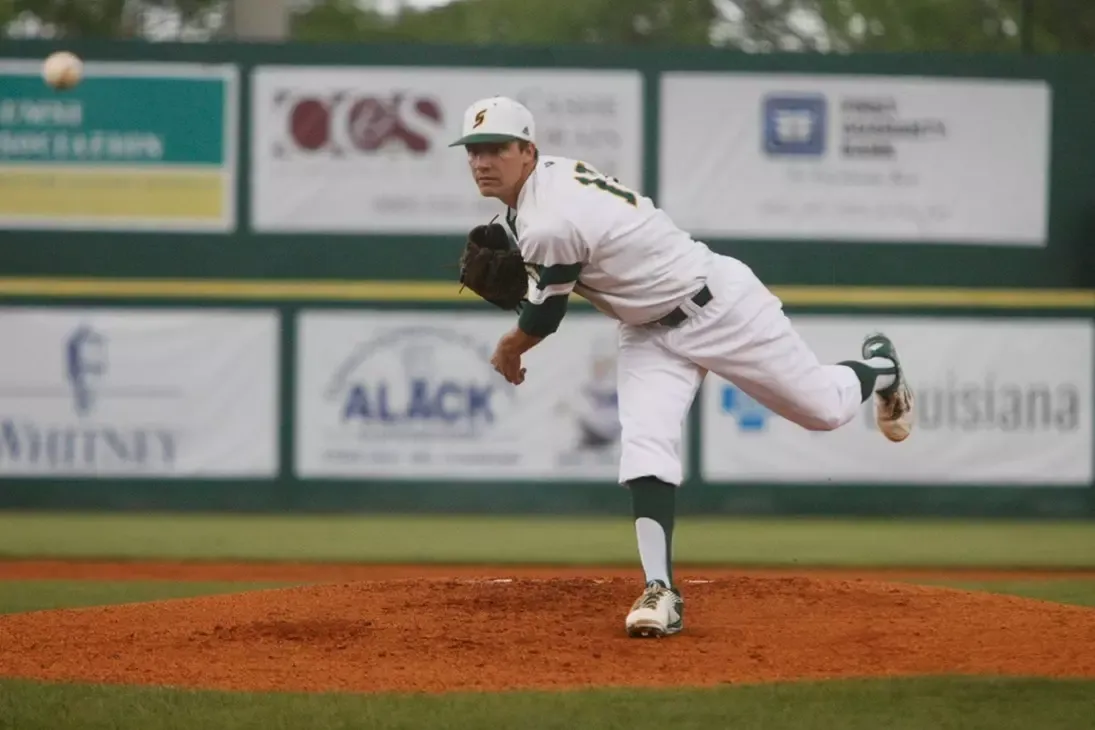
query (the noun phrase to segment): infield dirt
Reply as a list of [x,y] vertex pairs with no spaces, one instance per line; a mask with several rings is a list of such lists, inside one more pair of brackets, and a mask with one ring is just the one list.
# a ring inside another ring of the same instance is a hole
[[0,675],[50,680],[162,685],[235,690],[443,691],[624,686],[691,686],[815,678],[964,674],[1095,678],[1095,610],[1035,600],[887,581],[886,576],[959,579],[1048,577],[1038,572],[791,571],[697,568],[678,571],[686,603],[685,632],[665,640],[634,640],[623,635],[623,617],[642,586],[633,569],[476,567],[32,562],[0,563],[0,579],[44,578],[303,581],[310,585],[244,593],[80,609],[39,611],[0,617]]

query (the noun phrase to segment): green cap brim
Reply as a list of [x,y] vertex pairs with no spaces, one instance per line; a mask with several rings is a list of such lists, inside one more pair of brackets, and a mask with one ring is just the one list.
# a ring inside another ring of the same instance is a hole
[[522,139],[514,135],[483,133],[482,134],[473,134],[465,136],[450,144],[449,147],[455,147],[469,144],[484,143],[502,143]]

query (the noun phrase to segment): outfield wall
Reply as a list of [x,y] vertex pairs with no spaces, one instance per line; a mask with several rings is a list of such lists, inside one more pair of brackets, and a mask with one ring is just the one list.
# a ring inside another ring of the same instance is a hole
[[[89,81],[73,94],[55,95],[36,81],[32,64],[0,66],[1,294],[0,331],[8,345],[0,407],[0,505],[26,507],[593,512],[626,508],[626,493],[614,486],[613,325],[577,300],[561,331],[529,357],[530,382],[515,391],[496,381],[484,359],[512,321],[452,286],[463,231],[494,213],[473,195],[459,151],[446,148],[467,102],[489,93],[513,93],[535,109],[544,145],[586,160],[641,189],[717,250],[744,258],[775,288],[805,336],[825,359],[845,359],[867,330],[883,327],[900,340],[922,399],[915,439],[895,448],[873,430],[869,414],[838,434],[810,434],[777,421],[726,383],[709,377],[687,424],[685,509],[694,512],[1042,515],[1095,515],[1092,461],[1095,162],[1095,104],[1084,86],[1095,66],[1089,59],[919,56],[741,56],[694,51],[666,55],[559,49],[526,50],[108,44],[75,47],[89,62]],[[10,59],[40,59],[53,45],[11,42],[2,52]]]

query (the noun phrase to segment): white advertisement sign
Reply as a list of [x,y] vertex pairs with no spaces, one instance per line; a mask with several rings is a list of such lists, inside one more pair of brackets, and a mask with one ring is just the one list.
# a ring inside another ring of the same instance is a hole
[[4,355],[0,360],[0,476],[127,477],[273,477],[278,470],[278,321],[276,312],[248,312],[64,308],[0,308],[0,342],[4,342]]
[[892,444],[875,428],[873,399],[864,404],[855,420],[832,432],[812,432],[773,415],[727,381],[710,375],[703,389],[703,478],[716,482],[869,483],[944,485],[949,484],[1087,486],[1093,478],[1092,433],[1093,327],[1090,320],[902,318],[796,316],[794,325],[825,363],[857,358],[863,335],[878,329],[892,338],[905,365],[915,397],[914,429],[906,441]]
[[491,480],[521,478],[603,481],[615,485],[618,473],[619,425],[616,397],[616,323],[598,314],[568,313],[559,330],[525,355],[526,381],[513,387],[494,371],[489,361],[498,339],[516,323],[510,314],[451,312],[351,312],[319,311],[303,313],[298,320],[298,366],[296,468],[301,478],[436,478],[460,480]]
[[675,221],[697,236],[969,243],[1044,246],[1047,240],[1048,178],[1051,142],[1051,89],[1044,81],[765,74],[668,73],[662,77],[660,117],[660,191],[662,204]]
[[642,77],[637,71],[573,69],[403,68],[377,67],[298,67],[264,66],[255,69],[252,81],[252,191],[253,225],[256,231],[378,232],[414,234],[462,232],[504,209],[499,201],[481,198],[470,175],[465,150],[447,146],[460,137],[464,111],[474,100],[495,95],[508,95],[526,104],[534,115],[540,151],[578,158],[640,190],[642,186]]

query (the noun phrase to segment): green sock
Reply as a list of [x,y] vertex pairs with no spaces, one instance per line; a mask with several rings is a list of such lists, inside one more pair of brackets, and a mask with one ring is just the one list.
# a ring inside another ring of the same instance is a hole
[[672,540],[675,512],[676,487],[652,477],[643,477],[629,482],[640,557],[647,581],[660,580],[672,588]]

